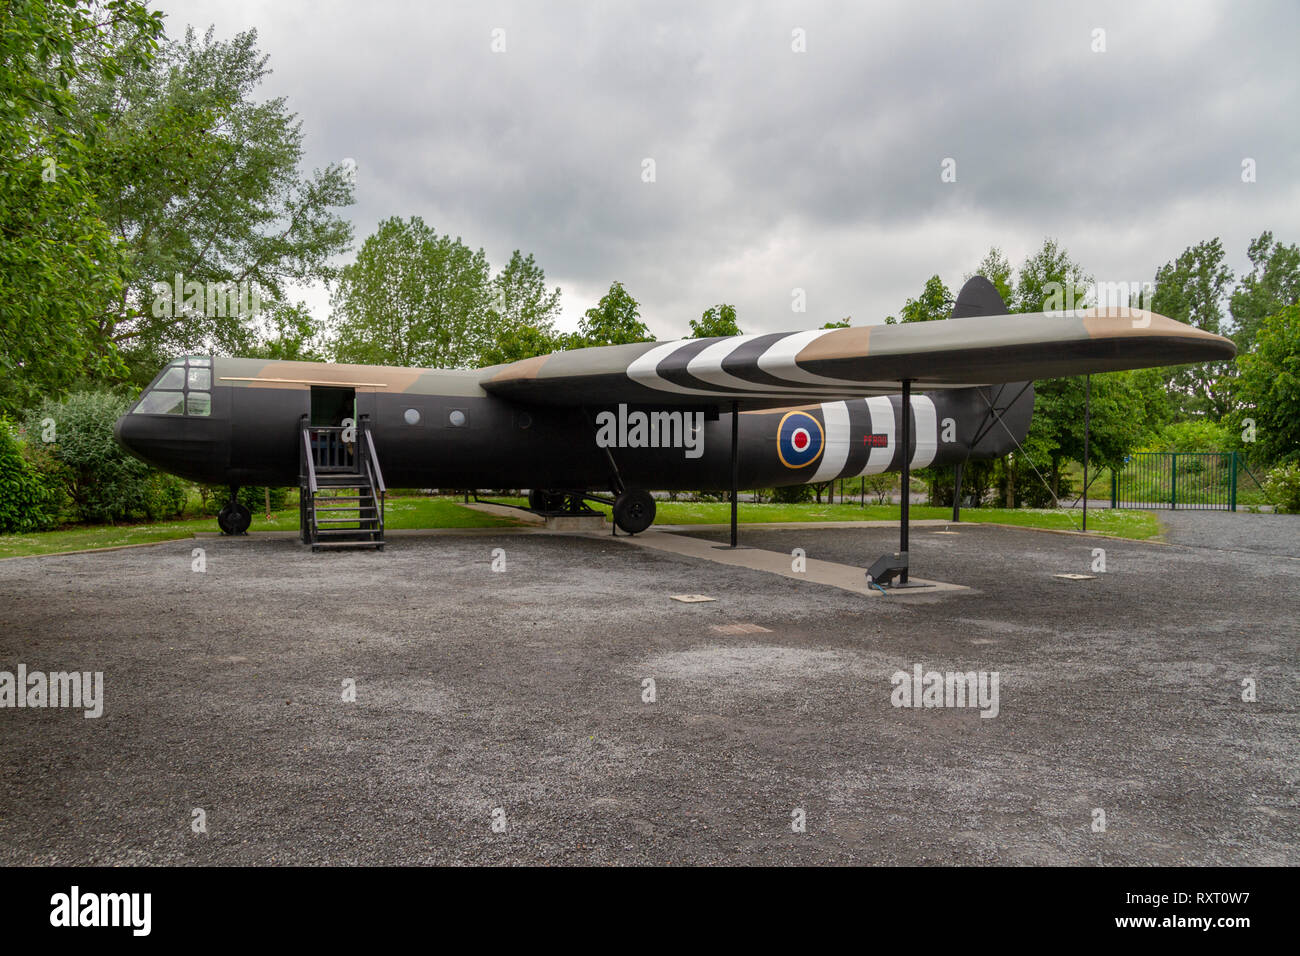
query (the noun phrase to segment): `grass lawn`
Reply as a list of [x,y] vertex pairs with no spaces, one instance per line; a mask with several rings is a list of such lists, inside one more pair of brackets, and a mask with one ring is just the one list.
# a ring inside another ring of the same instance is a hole
[[[838,521],[897,521],[901,518],[899,505],[817,504],[757,504],[741,501],[738,520],[746,524],[777,522]],[[1082,518],[1081,510],[963,508],[962,523],[997,523],[1057,530],[1081,530]],[[1144,540],[1159,535],[1162,530],[1155,512],[1089,509],[1089,532]],[[663,525],[725,524],[730,522],[730,504],[726,502],[694,502],[657,500],[655,523]],[[951,508],[913,505],[910,510],[911,519],[950,519]],[[495,500],[516,504],[524,503],[522,498],[500,498]],[[602,505],[592,504],[609,517],[610,508]]]
[[[143,524],[81,526],[51,531],[17,535],[0,535],[0,558],[148,543],[191,537],[195,532],[214,532],[218,530],[215,517],[198,517]],[[513,526],[516,522],[464,508],[453,498],[412,497],[387,499],[385,512],[387,529]],[[254,510],[250,531],[296,531],[298,527],[297,503],[294,499],[268,520],[260,510]]]
[[[29,534],[0,536],[0,558],[149,543],[191,537],[197,532],[217,531],[215,517],[193,517],[164,522],[77,527]],[[410,529],[515,526],[517,522],[462,507],[458,498],[404,497],[387,500],[386,525],[389,529]],[[899,520],[898,505],[812,504],[758,504],[741,502],[740,520],[747,524],[775,522]],[[962,510],[963,523],[989,522],[1061,530],[1078,530],[1082,520],[1079,511],[983,508]],[[1146,539],[1162,533],[1157,516],[1149,511],[1090,511],[1089,531],[1129,538]],[[657,524],[726,524],[731,510],[728,502],[658,502],[656,520]],[[288,505],[269,520],[255,511],[250,531],[297,531],[297,509]],[[948,519],[951,513],[947,508],[914,505],[910,510],[913,519]],[[498,499],[521,504],[523,499]]]

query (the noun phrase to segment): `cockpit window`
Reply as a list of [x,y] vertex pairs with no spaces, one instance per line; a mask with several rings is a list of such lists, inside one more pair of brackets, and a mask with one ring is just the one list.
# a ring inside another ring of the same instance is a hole
[[158,379],[153,388],[157,389],[180,390],[184,388],[185,378],[185,372],[184,367],[172,367],[165,370],[161,377]]
[[133,410],[133,414],[211,416],[211,358],[207,356],[188,356],[172,360],[143,394]]
[[178,391],[150,391],[144,395],[135,409],[135,413],[142,414],[183,414],[184,394]]

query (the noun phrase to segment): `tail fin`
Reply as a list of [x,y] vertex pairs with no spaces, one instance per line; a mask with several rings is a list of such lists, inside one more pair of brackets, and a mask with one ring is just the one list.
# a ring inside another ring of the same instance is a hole
[[[1007,437],[1013,437],[1016,443],[1023,442],[1029,429],[1034,400],[1033,382],[1015,382],[972,389],[982,396],[979,401],[991,420],[996,416],[1006,427],[1006,431],[1000,428],[987,430],[979,444],[984,445],[986,441],[996,443],[1000,448]],[[982,316],[1005,315],[1009,310],[994,284],[984,276],[976,275],[966,281],[955,300],[952,319]]]

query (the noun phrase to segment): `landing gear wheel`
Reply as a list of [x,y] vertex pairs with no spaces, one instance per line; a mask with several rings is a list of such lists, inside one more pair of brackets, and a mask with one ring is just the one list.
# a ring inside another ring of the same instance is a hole
[[656,511],[655,501],[648,491],[638,490],[627,490],[616,497],[613,506],[613,519],[618,528],[629,534],[635,534],[646,530],[653,523]]
[[219,511],[217,517],[218,525],[224,535],[240,535],[245,534],[251,524],[251,512],[244,506],[236,501],[226,503]]
[[560,511],[564,509],[566,497],[563,493],[539,489],[534,489],[529,492],[528,500],[530,509],[536,511]]

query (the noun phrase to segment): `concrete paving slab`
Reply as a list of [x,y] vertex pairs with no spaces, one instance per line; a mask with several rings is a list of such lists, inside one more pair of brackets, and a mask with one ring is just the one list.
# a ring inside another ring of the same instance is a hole
[[[624,543],[725,565],[756,570],[802,581],[834,587],[868,597],[916,597],[968,590],[961,585],[910,577],[911,588],[887,588],[883,591],[868,584],[863,567],[804,557],[797,562],[794,555],[747,547],[732,550],[717,547],[716,542],[678,532],[669,532],[652,529],[634,536],[621,536],[617,539]],[[796,570],[796,563],[803,565],[803,570]]]

